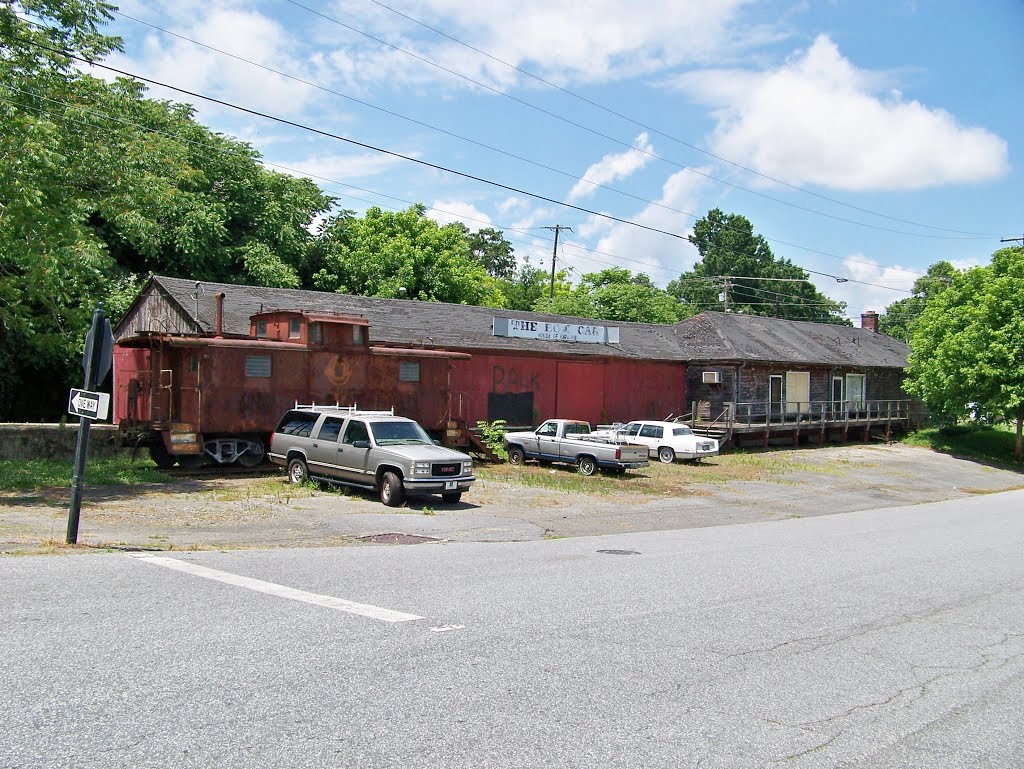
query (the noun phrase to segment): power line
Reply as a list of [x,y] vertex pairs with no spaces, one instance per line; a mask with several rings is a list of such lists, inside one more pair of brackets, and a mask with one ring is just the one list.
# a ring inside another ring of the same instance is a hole
[[[33,46],[59,54],[76,61],[197,98],[248,114],[357,146],[420,165],[530,197],[591,215],[682,240],[689,240],[686,236],[561,201],[488,179],[463,172],[369,144],[293,121],[175,86],[100,63],[90,61],[80,56],[32,41],[24,41]],[[898,291],[905,290],[848,279],[852,282]],[[804,270],[809,273],[823,275],[839,280],[834,276],[809,270]]]
[[375,0],[376,4],[432,31],[525,75],[645,129],[736,167],[793,189],[836,204],[876,216],[922,228],[955,233],[965,237],[952,237],[909,232],[874,225],[812,209],[722,179],[644,149],[635,147],[607,134],[507,93],[343,22],[294,0],[286,0],[291,4],[323,19],[389,48],[524,106],[599,137],[716,182],[768,200],[806,212],[857,226],[914,237],[957,240],[964,239],[982,239],[994,237],[994,233],[980,233],[938,227],[890,216],[842,202],[771,177],[699,148],[570,91],[478,49]]
[[[179,88],[145,78],[138,77],[139,80],[154,83],[173,90],[179,91],[193,95],[222,104],[241,111],[254,114],[262,117],[266,117],[267,119],[281,122],[318,133],[324,133],[328,136],[334,137],[333,134],[329,134],[312,128],[308,128],[300,124],[289,121],[279,118],[275,118],[272,116],[264,116],[263,114],[243,108],[243,106],[235,105],[228,102],[199,94],[192,94],[189,92]],[[69,103],[67,102],[60,102],[53,99],[28,92],[21,89],[7,87],[13,90],[32,96],[32,97],[56,103]],[[124,71],[102,65],[94,65],[103,69],[109,70],[128,77],[137,77],[130,73],[124,72]],[[86,111],[88,112],[105,117],[117,122],[128,123],[130,124],[130,122],[116,117],[93,111]],[[852,278],[850,282],[887,289],[894,291],[904,291],[901,289],[893,289],[892,287],[878,286],[875,284],[867,284],[861,281],[853,281]],[[641,262],[636,262],[646,267],[652,267],[665,270],[667,272],[671,272],[669,269],[648,264]],[[821,272],[816,272],[813,270],[805,270],[804,271],[817,274],[821,274],[829,277],[833,277],[833,279],[838,280],[836,276]],[[347,186],[353,186],[343,182],[339,182],[325,177],[318,177],[330,182]],[[145,130],[163,133],[139,124],[132,124]],[[623,259],[627,261],[636,261],[628,259],[625,257],[619,257],[613,254],[604,254],[617,259]],[[383,194],[376,193],[372,190],[363,190],[368,191],[372,194],[390,198],[392,196],[387,196]],[[342,137],[337,137],[342,139],[341,140],[359,144],[361,142],[356,142],[353,140]],[[608,266],[616,266],[614,265],[609,265],[605,262],[595,259],[591,259],[599,264],[604,264]],[[287,167],[281,166],[279,166],[295,173],[306,173],[304,172],[300,172],[295,169],[287,169]],[[65,55],[70,55],[78,60],[84,60],[80,57],[65,53]],[[732,253],[740,256],[739,252],[733,252],[727,249],[727,253]],[[440,212],[455,216],[454,212],[446,212],[442,211]],[[680,238],[679,234],[671,233],[667,234],[673,234],[673,237]],[[423,161],[417,161],[413,158],[412,160],[428,165],[432,164],[427,164]],[[184,139],[176,136],[175,137],[183,141],[188,141],[188,139]],[[393,154],[388,151],[381,151],[387,154]],[[373,148],[372,145],[366,144],[365,146]],[[637,226],[648,228],[643,225],[638,224]],[[626,223],[633,223],[624,220],[620,220]],[[48,46],[40,46],[38,47],[49,48]],[[531,194],[523,192],[524,195],[529,195]],[[513,231],[517,231],[513,228],[508,228]],[[568,206],[571,208],[580,208],[578,207]],[[585,250],[583,247],[576,247]],[[275,164],[268,164],[266,164],[272,166]],[[487,182],[491,184],[496,182]],[[164,134],[168,136],[172,134]],[[397,156],[404,158],[405,156]],[[663,230],[655,230],[659,232]],[[595,252],[598,253],[605,253],[603,252]],[[443,169],[438,166],[437,168]],[[438,208],[433,210],[439,210]],[[608,218],[614,218],[613,216]],[[568,228],[567,226],[562,228]],[[65,117],[66,120],[69,119]]]
[[[464,136],[351,96],[231,53],[120,12],[114,11],[118,15],[166,34],[226,56],[274,74],[317,89],[383,113],[392,116],[519,161],[576,180],[580,179],[577,175]],[[585,178],[581,179],[593,186],[651,206],[697,220],[701,215],[680,209],[600,183],[591,181]],[[846,262],[873,265],[872,263],[846,257],[768,236],[763,236],[766,241]],[[918,271],[892,266],[893,270],[919,275],[923,274]],[[725,224],[724,229],[742,233],[741,229]]]

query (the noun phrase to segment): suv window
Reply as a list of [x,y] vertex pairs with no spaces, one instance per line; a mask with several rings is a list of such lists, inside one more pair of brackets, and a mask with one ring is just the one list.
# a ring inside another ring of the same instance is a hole
[[320,414],[300,411],[290,411],[285,414],[275,432],[302,437],[309,437],[314,426]]
[[430,438],[415,421],[388,421],[386,422],[376,422],[372,424],[373,435],[378,445],[393,444],[428,444],[432,443]]
[[336,442],[340,433],[341,427],[344,421],[341,417],[325,417],[318,434],[318,439],[332,442]]
[[658,425],[644,425],[640,430],[639,435],[642,437],[648,437],[660,439],[663,435],[663,428]]
[[360,421],[350,420],[345,430],[344,436],[342,443],[351,445],[358,441],[369,441],[369,435],[366,424]]

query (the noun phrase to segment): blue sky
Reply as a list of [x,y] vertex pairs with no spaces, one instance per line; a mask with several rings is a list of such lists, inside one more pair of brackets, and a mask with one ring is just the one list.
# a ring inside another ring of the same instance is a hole
[[573,228],[559,238],[558,265],[570,268],[572,279],[613,265],[648,274],[660,286],[692,267],[697,252],[685,239],[695,219],[715,207],[746,216],[777,254],[808,270],[821,291],[848,304],[851,318],[905,297],[914,280],[938,259],[964,266],[987,263],[1002,238],[1024,235],[1021,154],[1024,148],[1024,4],[1018,0],[963,2],[829,2],[542,0],[496,3],[485,0],[202,0],[125,0],[108,31],[123,36],[126,51],[107,62],[128,71],[498,184],[503,188],[152,86],[150,96],[195,102],[200,122],[253,143],[271,168],[309,175],[344,208],[428,206],[434,219],[502,229],[521,259],[550,268],[554,224]]

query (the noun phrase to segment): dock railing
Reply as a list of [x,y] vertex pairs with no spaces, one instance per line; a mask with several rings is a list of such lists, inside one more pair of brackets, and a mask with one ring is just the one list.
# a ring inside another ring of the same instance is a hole
[[705,406],[702,413],[698,402],[694,402],[687,422],[694,428],[711,429],[725,429],[731,432],[737,429],[754,430],[768,428],[801,428],[813,425],[827,426],[908,423],[912,416],[912,401],[908,399],[895,400],[791,401],[780,402],[760,401],[729,403],[714,417]]

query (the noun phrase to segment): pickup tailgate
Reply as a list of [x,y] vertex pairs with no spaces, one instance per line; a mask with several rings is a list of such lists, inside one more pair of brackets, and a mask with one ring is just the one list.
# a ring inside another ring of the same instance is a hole
[[649,449],[646,445],[630,444],[621,444],[616,447],[619,451],[619,460],[624,463],[647,462]]

